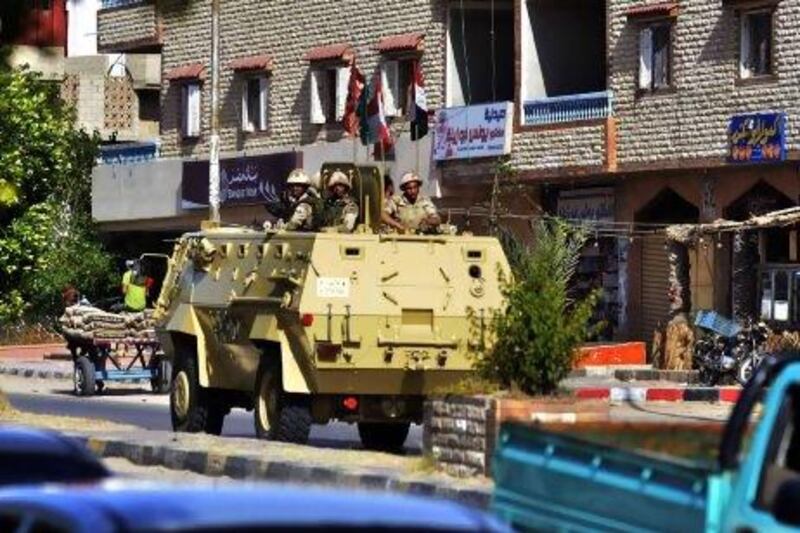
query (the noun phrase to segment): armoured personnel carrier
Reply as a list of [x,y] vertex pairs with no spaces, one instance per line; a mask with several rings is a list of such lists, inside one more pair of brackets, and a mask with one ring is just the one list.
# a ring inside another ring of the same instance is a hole
[[357,423],[362,442],[366,448],[390,450],[402,447],[412,422],[422,422],[424,396],[465,378],[471,371],[471,348],[482,341],[492,311],[502,304],[497,275],[508,270],[508,263],[496,238],[461,235],[416,235],[379,233],[383,181],[376,167],[358,167],[348,164],[326,164],[321,172],[323,180],[339,169],[350,175],[354,196],[361,207],[359,231],[351,235],[326,231],[311,233],[219,227],[186,234],[176,243],[157,308],[158,332],[165,353],[173,362],[173,383],[169,402],[174,430],[220,434],[225,416],[232,407],[252,408],[258,437],[302,443],[307,441],[311,425],[337,420]]

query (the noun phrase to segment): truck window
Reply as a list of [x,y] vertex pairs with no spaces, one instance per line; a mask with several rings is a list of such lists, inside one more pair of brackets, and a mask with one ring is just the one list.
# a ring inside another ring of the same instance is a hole
[[773,506],[777,492],[783,483],[791,479],[800,480],[800,387],[795,386],[789,389],[779,411],[762,468],[756,502],[756,506],[763,510],[771,510]]

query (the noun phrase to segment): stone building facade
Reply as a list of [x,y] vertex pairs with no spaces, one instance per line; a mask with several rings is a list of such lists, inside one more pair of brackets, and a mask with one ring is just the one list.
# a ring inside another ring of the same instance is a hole
[[[513,135],[509,159],[517,187],[504,203],[520,229],[528,225],[523,219],[547,211],[590,224],[595,234],[580,270],[582,287],[603,286],[603,317],[612,323],[606,337],[650,339],[653,329],[669,317],[667,254],[661,229],[665,224],[745,217],[749,212],[796,204],[799,195],[800,123],[799,119],[800,0],[504,0],[468,2],[429,0],[263,2],[222,0],[220,33],[221,147],[223,159],[241,159],[266,154],[298,153],[297,162],[313,173],[326,160],[376,161],[375,153],[346,137],[338,123],[313,124],[310,93],[315,87],[314,69],[345,66],[352,57],[368,79],[396,54],[380,50],[381,39],[421,36],[418,43],[398,56],[420,58],[430,110],[486,101],[486,93],[513,102]],[[211,1],[145,0],[112,0],[99,14],[99,42],[102,51],[161,54],[161,156],[173,171],[182,162],[207,160],[210,107]],[[431,158],[431,134],[418,144],[410,143],[406,119],[390,120],[398,143],[385,168],[394,178],[417,167],[443,208],[475,209],[486,204],[497,160],[482,158],[442,162]],[[731,312],[731,242],[723,239],[692,251],[692,306]],[[206,213],[182,208],[180,175],[149,184],[159,188],[165,209],[139,213],[133,205],[107,211],[125,215],[101,221],[112,230],[178,231],[195,227]],[[731,121],[756,113],[785,115],[784,150],[769,163],[732,161]],[[99,169],[94,185],[98,201],[124,203],[125,191],[154,176],[152,160],[142,167],[114,165]],[[243,88],[256,73],[269,81],[265,124],[251,132],[243,128]],[[775,234],[762,244],[763,263],[791,263],[797,260],[796,234]],[[198,83],[200,101],[199,134],[188,139],[182,132],[186,82]],[[223,220],[248,223],[264,215],[260,206],[223,207]],[[308,60],[322,54],[323,62]]]

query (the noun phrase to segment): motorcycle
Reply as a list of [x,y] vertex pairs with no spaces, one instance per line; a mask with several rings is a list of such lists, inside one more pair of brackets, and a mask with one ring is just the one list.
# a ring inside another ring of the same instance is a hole
[[695,343],[693,358],[694,367],[699,370],[699,381],[709,386],[717,385],[725,376],[731,376],[739,383],[743,385],[748,381],[760,364],[764,356],[764,347],[770,331],[766,324],[748,319],[743,324],[727,319],[712,311],[700,311],[696,317],[695,324],[699,330],[706,332]]

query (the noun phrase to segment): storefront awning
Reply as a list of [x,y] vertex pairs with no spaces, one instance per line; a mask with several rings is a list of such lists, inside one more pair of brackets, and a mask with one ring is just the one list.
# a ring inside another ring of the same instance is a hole
[[202,80],[206,78],[205,69],[205,65],[201,63],[194,63],[175,67],[165,72],[164,77],[167,80],[173,82],[177,81],[196,80]]
[[345,43],[341,43],[337,44],[333,44],[318,46],[311,49],[306,53],[305,58],[308,61],[317,61],[338,60],[346,62],[352,60],[355,54],[351,46]]
[[659,3],[634,6],[627,9],[626,13],[627,19],[655,18],[664,17],[669,18],[678,16],[679,6],[677,2],[661,2]]
[[424,34],[419,32],[413,32],[411,33],[399,34],[384,37],[380,39],[377,45],[377,50],[381,53],[387,53],[407,51],[421,51],[423,47]]
[[273,61],[272,56],[265,54],[238,58],[231,61],[230,68],[235,71],[271,71],[273,67]]

